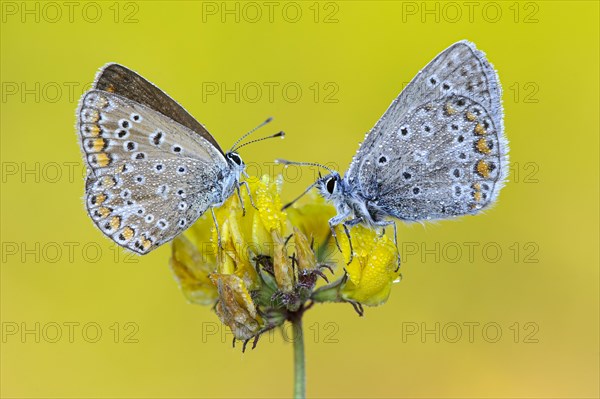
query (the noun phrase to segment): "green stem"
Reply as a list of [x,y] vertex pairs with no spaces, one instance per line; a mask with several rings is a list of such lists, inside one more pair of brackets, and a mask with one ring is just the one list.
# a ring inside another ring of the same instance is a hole
[[305,354],[304,345],[304,341],[302,325],[302,312],[300,312],[292,319],[293,333],[294,359],[294,399],[304,399],[306,395]]

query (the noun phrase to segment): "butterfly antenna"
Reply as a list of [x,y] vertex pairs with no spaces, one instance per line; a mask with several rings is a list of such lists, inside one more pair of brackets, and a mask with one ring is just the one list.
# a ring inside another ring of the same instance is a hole
[[293,200],[284,205],[281,209],[282,211],[288,208],[292,205],[297,201],[311,190],[319,181],[318,180],[313,183],[302,193]]
[[275,162],[279,164],[286,165],[310,166],[314,166],[328,170],[331,174],[336,172],[332,169],[322,164],[309,162],[299,162],[291,161],[283,159],[276,159]]
[[[276,159],[275,162],[279,164],[285,165],[310,166],[314,166],[328,170],[331,173],[335,173],[335,171],[328,167],[324,165],[318,163],[304,162],[297,162],[281,159]],[[321,174],[319,170],[319,179],[309,186],[306,190],[293,200],[282,207],[282,211],[286,209],[292,205],[311,190],[314,186],[318,184],[319,180],[321,180]]]
[[277,133],[269,136],[268,136],[253,140],[250,141],[242,144],[236,147],[231,149],[230,151],[236,151],[241,148],[247,145],[258,142],[268,139],[280,137],[283,139],[285,136],[285,132],[281,131]]
[[229,151],[234,151],[235,147],[243,140],[248,136],[253,133],[260,128],[271,122],[274,118],[270,117],[269,118],[239,138],[233,145],[231,150]]

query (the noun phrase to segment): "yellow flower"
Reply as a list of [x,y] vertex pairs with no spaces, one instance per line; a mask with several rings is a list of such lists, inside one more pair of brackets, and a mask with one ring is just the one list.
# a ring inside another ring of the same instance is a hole
[[301,232],[299,228],[295,227],[293,229],[294,244],[294,248],[299,272],[309,272],[317,268],[317,262],[312,248],[311,247],[307,237],[304,233]]
[[[341,289],[341,295],[343,299],[358,302],[364,305],[375,306],[385,303],[389,296],[393,282],[399,278],[400,274],[397,261],[398,257],[398,251],[393,241],[385,235],[381,236],[378,231],[360,225],[355,227],[350,231],[354,254],[352,262],[346,268],[348,279]],[[339,242],[344,254],[348,254],[350,249],[345,235],[342,228],[337,228],[337,233]]]
[[260,253],[271,256],[274,256],[274,245],[275,237],[273,233],[283,236],[286,219],[286,213],[281,211],[282,205],[279,194],[281,185],[280,182],[271,182],[268,176],[264,176],[259,180],[254,178],[250,184],[251,190],[254,194],[254,201],[259,211],[254,212],[252,223],[252,239],[253,243],[260,251]]
[[[298,228],[310,241],[314,240],[316,252],[329,253],[336,253],[331,251],[326,251],[327,244],[334,245],[330,236],[329,219],[335,215],[335,208],[314,191],[311,191],[300,204],[297,203],[287,209],[288,218],[292,225]],[[319,261],[326,261],[320,258]],[[333,259],[327,259],[328,262]]]
[[202,251],[187,238],[182,235],[176,238],[172,244],[172,256],[170,260],[170,266],[181,289],[187,299],[192,303],[203,305],[210,305],[214,303],[217,298],[217,290],[209,278],[209,274],[213,271],[216,264],[216,260],[210,250],[206,251]]
[[259,332],[263,325],[263,321],[259,314],[247,288],[242,279],[234,275],[220,274],[214,273],[210,277],[217,288],[219,296],[219,300],[215,309],[218,316],[222,322],[230,328],[236,339],[243,340],[247,340],[254,336]]
[[[361,226],[352,229],[351,236],[355,254],[352,263],[346,267],[347,276],[317,289],[318,277],[328,280],[321,268],[330,268],[328,262],[344,259],[335,247],[327,222],[335,213],[335,209],[319,196],[309,194],[304,200],[283,211],[280,197],[281,179],[274,180],[264,175],[261,179],[253,178],[248,180],[251,195],[244,189],[240,190],[245,212],[238,196],[234,194],[215,211],[222,247],[217,246],[218,237],[212,216],[207,212],[184,234],[173,241],[170,265],[183,292],[190,302],[205,305],[216,304],[215,311],[222,322],[230,328],[237,339],[246,340],[296,317],[299,312],[303,312],[310,302],[352,302],[355,307],[361,304],[374,306],[385,302],[389,296],[392,283],[399,275],[396,262],[397,249],[388,237],[380,237],[377,231]],[[338,226],[337,235],[344,254],[349,254],[349,246],[343,229]]]
[[233,217],[228,217],[223,224],[221,231],[222,239],[223,252],[219,266],[219,273],[234,274],[241,278],[250,290],[254,290],[260,288],[260,282],[254,266],[249,262],[252,255],[249,251],[249,247],[246,237],[240,224],[240,220],[233,215]]
[[278,287],[281,292],[286,293],[293,291],[294,277],[294,271],[289,258],[288,258],[286,246],[283,239],[280,235],[278,231],[273,231],[274,254],[273,261],[274,276]]

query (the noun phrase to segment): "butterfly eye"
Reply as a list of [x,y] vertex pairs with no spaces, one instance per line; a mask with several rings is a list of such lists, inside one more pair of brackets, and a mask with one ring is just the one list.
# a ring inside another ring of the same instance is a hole
[[329,193],[329,194],[333,194],[335,187],[336,181],[335,181],[336,179],[332,177],[333,178],[328,179],[327,183],[326,184],[326,188]]
[[241,159],[237,154],[233,153],[230,154],[230,159],[232,159],[237,165],[241,165],[242,164],[242,160]]

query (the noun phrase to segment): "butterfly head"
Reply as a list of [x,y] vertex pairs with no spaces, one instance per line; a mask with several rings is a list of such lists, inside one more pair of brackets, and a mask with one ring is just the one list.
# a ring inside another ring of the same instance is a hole
[[320,177],[301,194],[292,201],[286,204],[282,209],[284,210],[292,205],[313,188],[317,187],[324,198],[328,201],[333,201],[336,206],[343,203],[344,196],[346,195],[345,182],[338,172],[323,164],[308,162],[296,162],[283,159],[276,159],[276,163],[284,165],[312,166],[328,170],[330,173],[323,177],[319,174]]
[[236,175],[239,176],[244,173],[245,168],[245,164],[242,159],[240,155],[236,152],[232,151],[225,153],[225,156],[230,167],[232,171],[236,172]]
[[333,172],[321,178],[317,181],[317,186],[322,196],[327,200],[334,200],[340,198],[343,194],[343,180],[338,172]]

